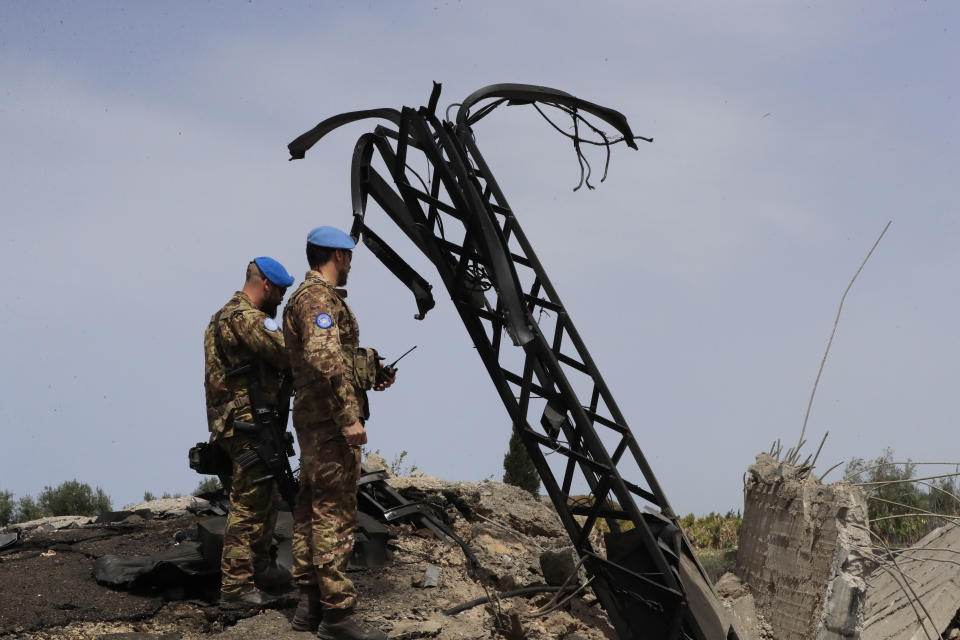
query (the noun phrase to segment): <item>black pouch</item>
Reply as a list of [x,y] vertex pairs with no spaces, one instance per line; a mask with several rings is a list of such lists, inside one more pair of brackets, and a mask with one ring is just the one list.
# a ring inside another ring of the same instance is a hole
[[218,446],[211,443],[201,442],[190,448],[188,456],[190,468],[201,474],[210,475],[228,475],[232,474],[232,463],[228,455]]

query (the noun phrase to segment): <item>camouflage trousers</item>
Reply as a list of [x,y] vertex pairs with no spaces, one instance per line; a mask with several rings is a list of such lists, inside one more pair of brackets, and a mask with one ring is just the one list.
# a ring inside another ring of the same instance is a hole
[[360,447],[348,445],[340,432],[331,426],[296,428],[301,453],[300,468],[300,480],[301,486],[293,513],[293,577],[299,585],[318,585],[324,609],[348,609],[356,606],[357,594],[354,584],[346,575],[346,569],[353,547],[357,513],[357,483],[360,471]]
[[270,481],[254,484],[254,480],[270,473],[261,460],[243,470],[236,461],[237,456],[253,447],[256,438],[247,434],[237,434],[231,437],[216,441],[225,450],[233,462],[233,476],[230,494],[231,508],[226,524],[221,561],[221,595],[236,595],[252,589],[254,574],[262,572],[271,564],[271,546],[277,518],[279,495],[274,482]]

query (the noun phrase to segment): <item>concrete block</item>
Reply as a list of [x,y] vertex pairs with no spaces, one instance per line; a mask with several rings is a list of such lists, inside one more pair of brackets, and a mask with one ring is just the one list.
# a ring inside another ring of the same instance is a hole
[[799,469],[761,453],[750,470],[745,492],[745,507],[737,560],[737,574],[750,589],[760,614],[768,621],[777,640],[854,640],[860,637],[865,586],[863,581],[868,564],[863,551],[870,546],[865,495],[860,489],[844,483],[824,485]]

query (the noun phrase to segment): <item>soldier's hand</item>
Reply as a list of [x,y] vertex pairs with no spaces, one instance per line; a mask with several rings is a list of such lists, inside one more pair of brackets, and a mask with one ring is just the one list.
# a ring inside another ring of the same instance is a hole
[[358,446],[363,445],[367,443],[367,438],[364,426],[360,421],[358,421],[350,425],[341,428],[341,432],[348,444]]
[[391,367],[385,367],[382,363],[378,362],[378,367],[375,385],[373,388],[376,391],[382,391],[390,387],[395,381],[397,373],[396,369]]

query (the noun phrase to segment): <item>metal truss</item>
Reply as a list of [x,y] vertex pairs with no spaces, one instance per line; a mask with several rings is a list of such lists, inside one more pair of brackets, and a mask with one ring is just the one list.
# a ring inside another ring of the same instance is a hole
[[[589,181],[589,166],[580,145],[603,144],[609,157],[610,145],[620,141],[636,149],[635,138],[623,114],[555,89],[530,85],[500,84],[481,88],[461,102],[454,121],[442,120],[435,114],[441,85],[435,84],[427,107],[357,111],[328,118],[287,145],[296,160],[325,135],[344,124],[375,117],[390,122],[362,135],[356,145],[352,163],[353,237],[360,240],[415,294],[419,320],[434,306],[431,285],[366,225],[367,202],[371,197],[436,268],[528,452],[586,570],[593,589],[622,640],[638,638],[717,640],[738,637],[720,621],[717,599],[639,445],[476,144],[472,126],[503,103],[552,107],[573,121],[573,134],[558,130],[572,139],[585,178]],[[594,547],[590,535],[599,519],[606,522],[605,552]],[[414,154],[430,168],[426,182],[410,168],[408,161]],[[612,140],[587,118],[599,120],[614,128],[621,136]],[[601,140],[587,140],[580,131],[593,131]],[[373,163],[378,157],[388,175],[381,175]],[[504,333],[519,350],[504,344]]]

